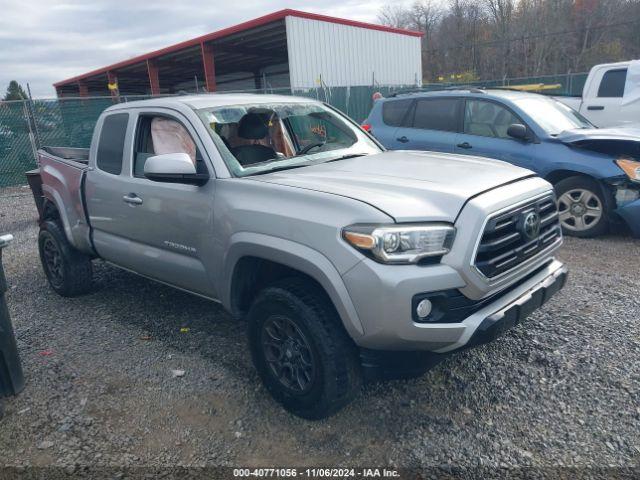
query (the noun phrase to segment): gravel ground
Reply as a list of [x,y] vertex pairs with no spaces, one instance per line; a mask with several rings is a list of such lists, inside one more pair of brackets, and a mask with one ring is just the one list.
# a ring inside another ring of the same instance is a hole
[[[451,357],[419,379],[370,384],[350,406],[329,420],[311,423],[289,415],[274,403],[261,385],[249,361],[242,322],[235,322],[220,306],[96,262],[96,289],[90,294],[76,299],[62,299],[48,288],[37,255],[35,206],[27,188],[0,190],[0,231],[13,233],[17,240],[4,254],[10,288],[7,299],[17,335],[28,384],[23,394],[6,401],[6,416],[0,420],[0,465],[105,465],[118,466],[211,465],[332,466],[339,465],[419,467],[453,465],[480,466],[638,466],[640,454],[640,376],[637,365],[640,352],[640,241],[613,235],[595,240],[568,239],[559,255],[570,267],[570,283],[548,304],[495,343]],[[183,377],[173,378],[175,368],[186,371]]]

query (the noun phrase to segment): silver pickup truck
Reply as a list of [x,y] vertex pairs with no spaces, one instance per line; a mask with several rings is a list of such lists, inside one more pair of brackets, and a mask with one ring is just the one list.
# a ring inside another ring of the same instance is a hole
[[40,169],[29,176],[40,214],[39,250],[43,267],[52,288],[62,296],[78,295],[91,290],[92,260],[99,258],[121,268],[221,303],[234,317],[247,319],[250,350],[256,368],[268,391],[291,412],[306,418],[323,418],[347,404],[370,373],[404,366],[417,368],[424,353],[443,354],[488,342],[538,308],[564,285],[567,269],[552,256],[562,241],[552,186],[527,170],[494,160],[430,152],[386,151],[370,136],[341,113],[319,102],[285,96],[216,94],[157,99],[113,105],[99,117],[90,149],[44,148],[39,153]]

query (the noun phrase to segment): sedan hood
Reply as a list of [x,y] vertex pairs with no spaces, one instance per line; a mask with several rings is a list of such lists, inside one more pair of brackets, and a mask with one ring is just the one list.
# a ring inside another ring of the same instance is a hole
[[636,127],[614,127],[610,128],[603,128],[581,129],[567,130],[560,133],[555,138],[566,144],[581,144],[585,142],[598,141],[623,141],[640,142],[640,128]]
[[413,151],[389,151],[378,154],[337,161],[250,177],[255,180],[333,194],[351,198],[367,203],[386,213],[398,222],[431,221],[453,222],[468,199],[481,193],[516,180],[532,176],[533,172],[500,161],[462,155]]

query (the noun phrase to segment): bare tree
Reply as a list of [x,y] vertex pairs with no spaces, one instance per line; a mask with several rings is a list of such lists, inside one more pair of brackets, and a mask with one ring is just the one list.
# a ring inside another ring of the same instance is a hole
[[386,25],[397,28],[410,28],[409,14],[408,10],[397,4],[387,4],[381,8],[377,16],[380,23]]
[[597,63],[640,57],[640,0],[447,0],[418,0],[407,7],[391,4],[382,8],[378,16],[382,24],[423,31],[423,73],[426,81],[448,80],[461,78],[497,79],[507,76],[530,76],[585,71]]
[[511,73],[509,68],[511,53],[511,42],[510,38],[513,27],[513,21],[514,5],[513,0],[484,0],[494,24],[492,29],[498,41],[500,56],[502,63],[501,77],[507,77]]

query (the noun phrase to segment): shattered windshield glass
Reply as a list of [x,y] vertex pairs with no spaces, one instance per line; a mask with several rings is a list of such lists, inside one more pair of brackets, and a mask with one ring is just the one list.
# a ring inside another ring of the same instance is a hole
[[381,148],[366,135],[361,129],[333,110],[319,103],[292,102],[288,103],[229,105],[199,109],[197,113],[205,125],[231,171],[237,176],[253,175],[281,169],[293,168],[361,155],[367,155],[380,152]]

